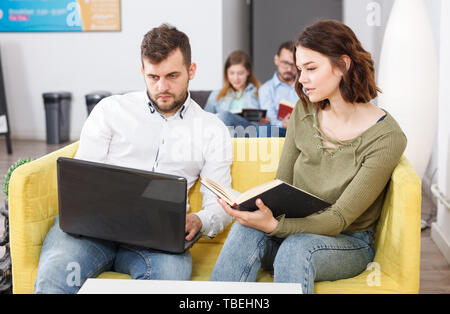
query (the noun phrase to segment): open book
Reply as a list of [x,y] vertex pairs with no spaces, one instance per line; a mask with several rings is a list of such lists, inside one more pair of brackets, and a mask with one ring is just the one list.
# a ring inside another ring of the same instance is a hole
[[285,214],[287,218],[300,218],[305,217],[332,205],[311,194],[287,183],[277,179],[268,182],[253,188],[241,194],[239,197],[235,198],[231,192],[219,184],[208,178],[204,178],[200,182],[215,194],[226,202],[235,209],[253,211],[258,209],[255,203],[256,199],[260,198],[266,206],[272,210],[274,217]]
[[278,111],[277,118],[279,120],[283,120],[288,114],[292,113],[293,110],[295,106],[296,105],[284,99],[283,98],[280,102]]

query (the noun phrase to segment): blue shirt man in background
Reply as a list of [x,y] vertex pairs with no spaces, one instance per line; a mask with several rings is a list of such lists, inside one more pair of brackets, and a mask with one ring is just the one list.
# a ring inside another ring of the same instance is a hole
[[[267,109],[266,117],[260,124],[269,124],[274,129],[278,128],[279,136],[285,136],[286,130],[290,115],[286,116],[283,120],[278,120],[277,117],[279,105],[281,100],[284,99],[294,104],[296,104],[299,98],[295,90],[296,67],[294,61],[295,46],[292,40],[281,44],[274,58],[274,62],[277,68],[277,70],[271,79],[264,83],[259,90],[259,97],[261,109]],[[273,132],[268,131],[268,137]]]

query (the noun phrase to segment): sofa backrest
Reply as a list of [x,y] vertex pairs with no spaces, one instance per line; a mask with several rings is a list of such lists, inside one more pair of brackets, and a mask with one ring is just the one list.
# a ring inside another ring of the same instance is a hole
[[193,100],[203,108],[205,107],[207,101],[209,96],[212,91],[210,90],[201,90],[197,91],[190,91],[190,95]]

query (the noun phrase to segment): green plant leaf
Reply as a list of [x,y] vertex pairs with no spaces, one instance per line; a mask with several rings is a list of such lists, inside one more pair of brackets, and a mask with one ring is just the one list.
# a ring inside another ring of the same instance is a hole
[[34,160],[33,158],[28,157],[26,158],[21,158],[17,160],[14,164],[10,166],[7,172],[4,177],[3,184],[2,182],[3,191],[7,199],[8,196],[9,190],[9,184],[10,178],[14,170],[26,163],[30,162]]

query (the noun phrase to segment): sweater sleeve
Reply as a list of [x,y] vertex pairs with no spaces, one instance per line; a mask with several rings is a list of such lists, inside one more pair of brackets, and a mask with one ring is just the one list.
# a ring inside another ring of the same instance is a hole
[[292,234],[301,233],[308,233],[328,235],[336,235],[342,232],[356,220],[377,198],[382,193],[402,155],[406,146],[406,136],[401,132],[394,131],[383,135],[371,149],[366,156],[364,161],[360,169],[344,191],[334,204],[323,211],[316,213],[304,218],[285,218],[284,215],[277,217],[279,223],[277,227],[269,236],[273,236],[284,238]]
[[292,185],[293,181],[293,173],[294,165],[297,159],[301,152],[297,147],[295,143],[296,125],[296,121],[299,121],[299,110],[296,109],[301,105],[294,107],[291,120],[289,119],[287,131],[284,144],[277,171],[276,178],[281,180]]

